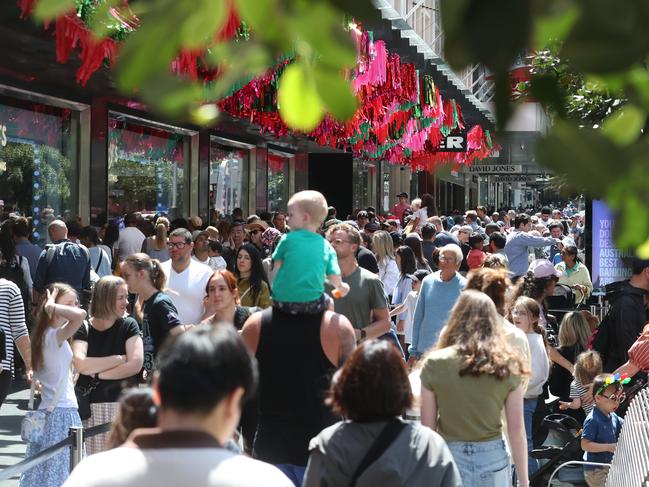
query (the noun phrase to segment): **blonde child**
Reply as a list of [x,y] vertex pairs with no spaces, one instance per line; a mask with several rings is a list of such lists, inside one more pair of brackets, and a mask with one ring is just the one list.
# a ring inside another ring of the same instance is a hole
[[529,475],[533,474],[539,467],[538,461],[530,455],[533,448],[532,433],[532,419],[537,406],[538,399],[543,392],[543,386],[548,379],[550,362],[548,356],[545,330],[539,322],[540,316],[540,305],[533,299],[522,295],[515,302],[510,314],[510,321],[525,333],[529,344],[531,359],[531,376],[524,397],[524,419],[527,439],[528,453],[528,467]]
[[320,192],[308,190],[296,193],[288,202],[288,216],[291,232],[283,235],[272,256],[274,269],[277,273],[273,282],[272,291],[273,304],[282,311],[291,314],[315,314],[323,311],[328,307],[324,289],[325,276],[333,287],[335,296],[341,297],[349,293],[349,286],[342,281],[336,254],[329,242],[321,236],[318,232],[328,212],[328,206],[325,198]]
[[580,354],[577,358],[575,365],[574,375],[575,377],[570,386],[570,396],[571,402],[560,401],[559,406],[561,410],[582,408],[587,416],[592,410],[593,406],[593,398],[592,383],[595,377],[602,373],[602,362],[599,354],[595,351],[588,351]]

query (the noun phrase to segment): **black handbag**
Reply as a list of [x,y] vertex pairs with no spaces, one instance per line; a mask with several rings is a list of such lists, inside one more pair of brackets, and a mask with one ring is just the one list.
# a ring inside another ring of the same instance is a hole
[[81,420],[85,420],[91,418],[90,396],[92,392],[98,385],[100,380],[95,377],[92,377],[90,383],[86,386],[82,386],[77,383],[74,389],[77,400],[78,406],[78,412]]

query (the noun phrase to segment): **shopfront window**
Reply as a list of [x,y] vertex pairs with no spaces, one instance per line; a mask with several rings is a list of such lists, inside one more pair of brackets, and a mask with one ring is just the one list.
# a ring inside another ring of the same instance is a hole
[[2,96],[0,100],[0,193],[5,213],[14,212],[32,218],[34,229],[33,239],[38,243],[45,243],[47,225],[56,218],[71,219],[78,215],[78,140],[79,120],[77,112],[30,101],[24,101]]
[[246,195],[245,176],[248,165],[249,151],[245,149],[226,146],[212,140],[210,150],[210,209],[222,215],[230,215],[235,207],[241,208]]
[[111,220],[116,219],[131,211],[138,211],[146,215],[165,214],[172,218],[187,216],[188,206],[187,202],[189,149],[189,137],[182,133],[146,125],[139,121],[112,113],[109,118],[108,163],[108,213]]
[[268,211],[272,212],[277,211],[286,211],[288,195],[289,158],[285,155],[269,151],[268,154]]
[[374,164],[355,159],[353,162],[353,191],[354,211],[374,205],[375,183],[376,167]]

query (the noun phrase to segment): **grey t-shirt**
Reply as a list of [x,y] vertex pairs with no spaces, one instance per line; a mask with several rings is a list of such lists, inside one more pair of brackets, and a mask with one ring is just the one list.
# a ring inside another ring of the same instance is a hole
[[[409,423],[381,456],[367,468],[357,481],[357,487],[371,487],[414,486],[425,485],[429,487],[462,487],[462,480],[447,445],[439,435],[428,428],[416,423]],[[386,424],[385,421],[373,422],[358,422],[342,421],[325,429],[316,437],[312,439],[309,446],[310,456],[302,487],[331,486],[347,486],[351,478],[361,461]]]
[[[371,323],[371,313],[372,309],[381,309],[388,308],[388,304],[382,282],[377,275],[361,267],[357,267],[356,271],[341,279],[350,286],[350,291],[345,297],[334,300],[335,311],[343,315],[349,319],[353,327],[359,329],[364,328]],[[331,287],[328,286],[327,292],[331,292]]]

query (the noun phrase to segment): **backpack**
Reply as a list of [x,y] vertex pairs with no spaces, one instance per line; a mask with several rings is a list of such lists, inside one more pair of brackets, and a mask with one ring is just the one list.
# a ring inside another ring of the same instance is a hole
[[[90,302],[95,283],[100,279],[94,268],[90,264],[90,280],[89,289],[84,289],[82,296],[79,297],[80,301],[82,307],[87,310]],[[73,242],[66,242],[56,244],[50,244],[46,246],[46,261],[48,269],[52,262],[57,251],[58,246],[60,245],[64,246]],[[83,245],[78,245],[85,253],[88,262],[91,263],[90,254],[88,248]],[[101,263],[100,259],[99,263]]]
[[31,313],[31,296],[23,274],[22,263],[23,256],[17,256],[17,260],[15,259],[11,262],[3,262],[0,266],[0,277],[8,280],[14,283],[19,288],[23,302],[25,316],[25,320],[29,320]]

